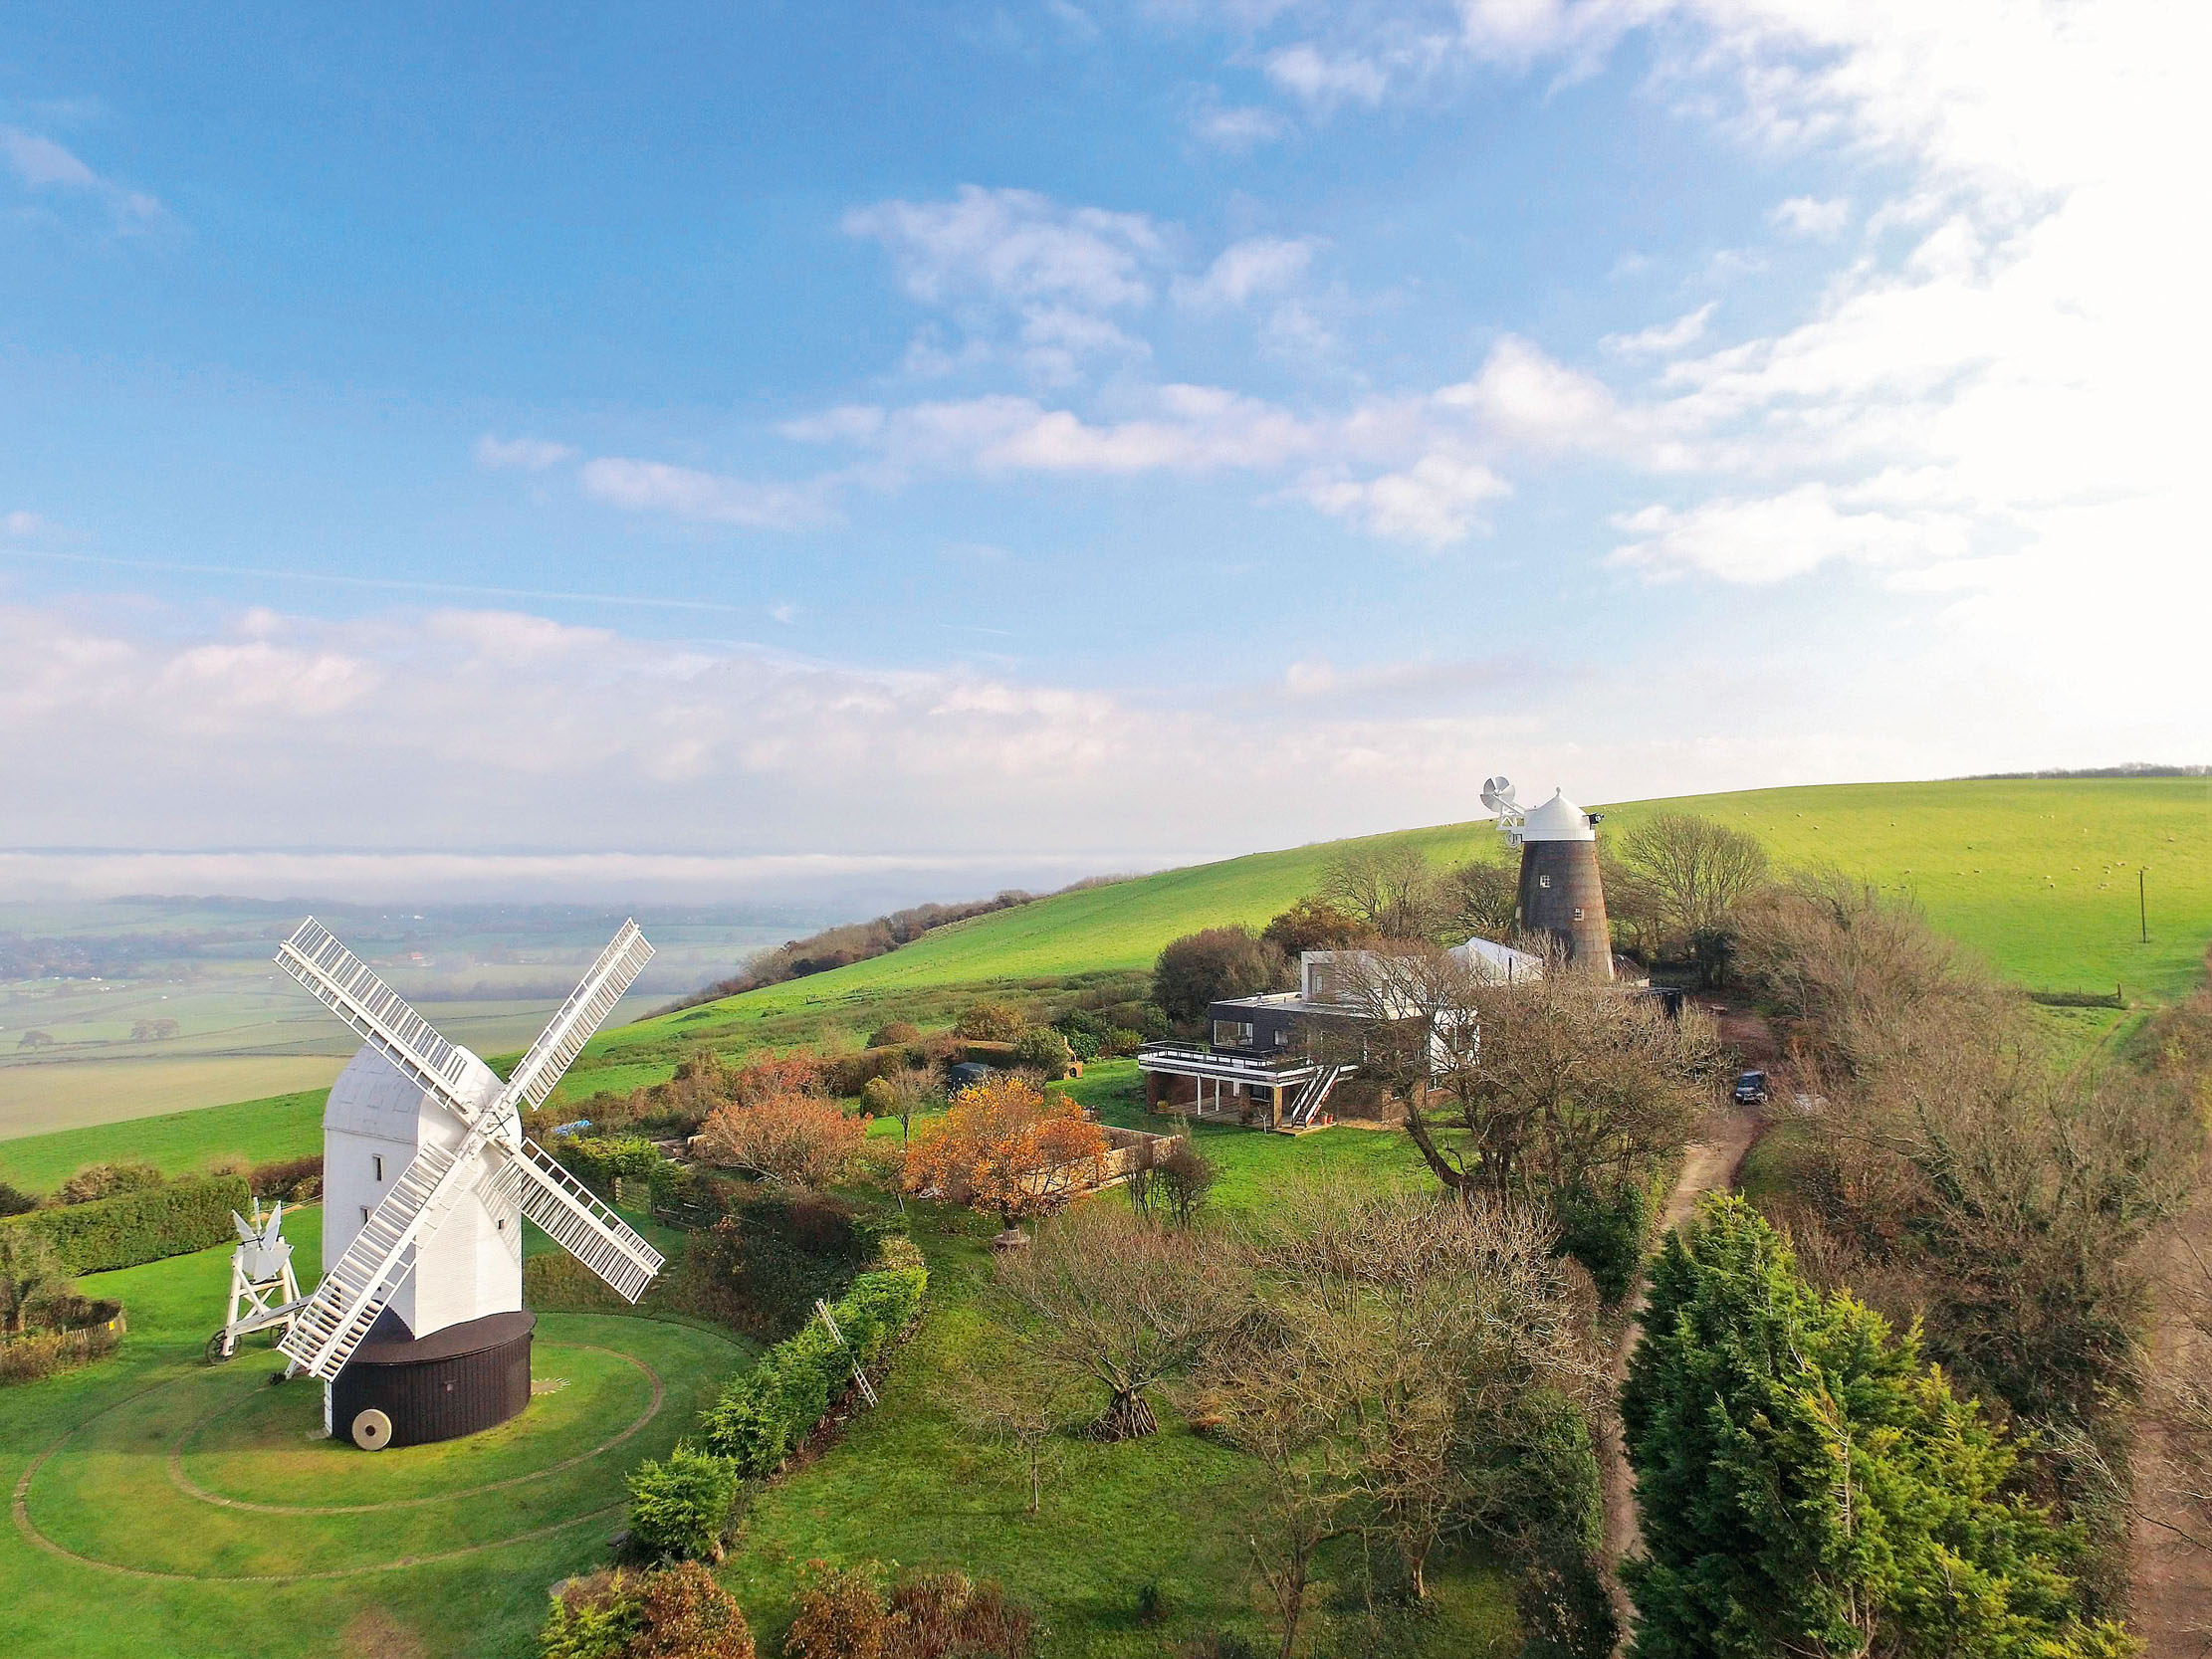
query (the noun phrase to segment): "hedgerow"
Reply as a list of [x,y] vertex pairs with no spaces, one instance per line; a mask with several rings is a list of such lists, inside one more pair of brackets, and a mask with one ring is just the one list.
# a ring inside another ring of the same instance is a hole
[[123,1268],[195,1251],[234,1238],[230,1213],[248,1208],[249,1185],[243,1176],[229,1175],[177,1181],[88,1202],[38,1210],[0,1220],[0,1227],[24,1228],[48,1238],[66,1270],[73,1275]]
[[750,1372],[733,1380],[701,1417],[707,1449],[730,1460],[748,1478],[766,1477],[811,1433],[850,1384],[855,1364],[864,1370],[878,1363],[917,1315],[927,1283],[927,1271],[917,1264],[860,1275],[830,1310],[844,1341],[842,1346],[818,1320],[770,1350]]

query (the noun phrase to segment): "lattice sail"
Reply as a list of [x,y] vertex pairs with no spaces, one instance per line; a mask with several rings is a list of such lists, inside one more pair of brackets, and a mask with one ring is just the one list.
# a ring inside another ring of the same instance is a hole
[[665,1257],[534,1141],[524,1140],[519,1150],[501,1147],[517,1177],[516,1197],[524,1213],[627,1302],[635,1303],[664,1264]]
[[604,1018],[609,1014],[654,953],[633,920],[627,920],[561,1008],[517,1066],[502,1097],[502,1105],[519,1112],[540,1107]]
[[326,1380],[333,1380],[412,1268],[414,1243],[435,1229],[476,1174],[482,1142],[475,1133],[456,1149],[424,1144],[296,1317],[278,1347],[306,1370]]
[[311,916],[280,947],[275,962],[332,1010],[409,1079],[435,1095],[466,1122],[474,1123],[479,1104],[463,1092],[472,1057],[437,1031]]

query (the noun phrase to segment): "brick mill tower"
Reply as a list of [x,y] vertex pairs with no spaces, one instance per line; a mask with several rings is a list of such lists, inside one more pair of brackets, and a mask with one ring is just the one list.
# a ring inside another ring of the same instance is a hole
[[1576,968],[1610,980],[1613,976],[1611,938],[1596,844],[1596,818],[1559,793],[1533,811],[1520,808],[1509,780],[1495,777],[1486,781],[1482,797],[1497,815],[1498,827],[1521,852],[1517,902],[1518,921],[1523,933],[1553,944]]

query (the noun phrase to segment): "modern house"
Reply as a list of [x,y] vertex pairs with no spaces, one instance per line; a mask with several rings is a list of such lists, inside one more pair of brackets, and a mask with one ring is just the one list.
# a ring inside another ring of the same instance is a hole
[[[1210,1043],[1165,1042],[1146,1045],[1138,1054],[1150,1109],[1296,1133],[1333,1121],[1324,1111],[1331,1094],[1358,1066],[1332,1057],[1350,1052],[1357,1022],[1372,1016],[1355,964],[1366,951],[1305,951],[1301,955],[1297,990],[1217,1001],[1208,1008]],[[1542,975],[1543,958],[1488,939],[1471,938],[1449,953],[1499,981]]]

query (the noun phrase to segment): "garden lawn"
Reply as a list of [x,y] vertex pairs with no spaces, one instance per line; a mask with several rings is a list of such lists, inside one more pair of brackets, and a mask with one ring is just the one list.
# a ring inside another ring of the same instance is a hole
[[[1044,1618],[1046,1659],[1162,1655],[1189,1638],[1226,1629],[1271,1653],[1277,1639],[1246,1540],[1270,1524],[1259,1507],[1255,1463],[1192,1430],[1165,1407],[1159,1435],[1112,1446],[1067,1438],[1039,1516],[1026,1515],[1025,1472],[1018,1457],[976,1438],[953,1406],[953,1380],[966,1369],[989,1367],[1014,1338],[989,1296],[991,1220],[916,1202],[909,1207],[932,1273],[925,1323],[894,1358],[877,1407],[853,1420],[821,1456],[761,1492],[722,1578],[741,1597],[765,1645],[786,1626],[803,1565],[811,1558],[956,1566],[974,1576],[993,1576]],[[1323,1179],[1392,1179],[1404,1166],[1387,1152],[1404,1139],[1336,1129],[1298,1141],[1245,1130],[1201,1131],[1200,1144],[1220,1163],[1223,1208],[1257,1200],[1281,1149]],[[1417,1651],[1440,1659],[1482,1659],[1518,1651],[1511,1575],[1477,1554],[1458,1553],[1434,1571],[1436,1612]],[[1349,1550],[1330,1556],[1315,1587],[1300,1652],[1314,1651],[1354,1589]],[[1160,1590],[1168,1613],[1157,1627],[1138,1623],[1137,1596],[1148,1583]],[[1119,1204],[1111,1191],[1086,1201]]]
[[[539,1383],[559,1382],[519,1418],[478,1438],[370,1455],[309,1435],[320,1419],[320,1387],[306,1380],[269,1388],[275,1357],[256,1338],[230,1366],[207,1368],[200,1355],[227,1289],[227,1250],[215,1249],[82,1281],[88,1294],[122,1300],[131,1326],[117,1356],[72,1373],[0,1389],[0,1482],[15,1493],[32,1461],[75,1433],[32,1477],[23,1508],[0,1533],[0,1652],[13,1659],[206,1659],[212,1655],[297,1659],[381,1654],[438,1659],[524,1659],[535,1652],[550,1583],[602,1560],[625,1499],[622,1476],[642,1458],[662,1455],[726,1378],[752,1361],[752,1345],[666,1320],[575,1314],[544,1315],[533,1360]],[[264,1514],[209,1502],[186,1488],[249,1503],[323,1506],[407,1505],[334,1514]],[[304,1262],[318,1260],[318,1210],[287,1212],[287,1232]],[[25,1536],[24,1519],[63,1549],[139,1569],[122,1574],[59,1557]],[[350,1573],[314,1582],[203,1582],[205,1574]],[[354,1570],[488,1543],[494,1547],[446,1560]],[[651,1418],[652,1376],[657,1372],[665,1397]],[[510,1483],[473,1497],[458,1494],[492,1482]]]

